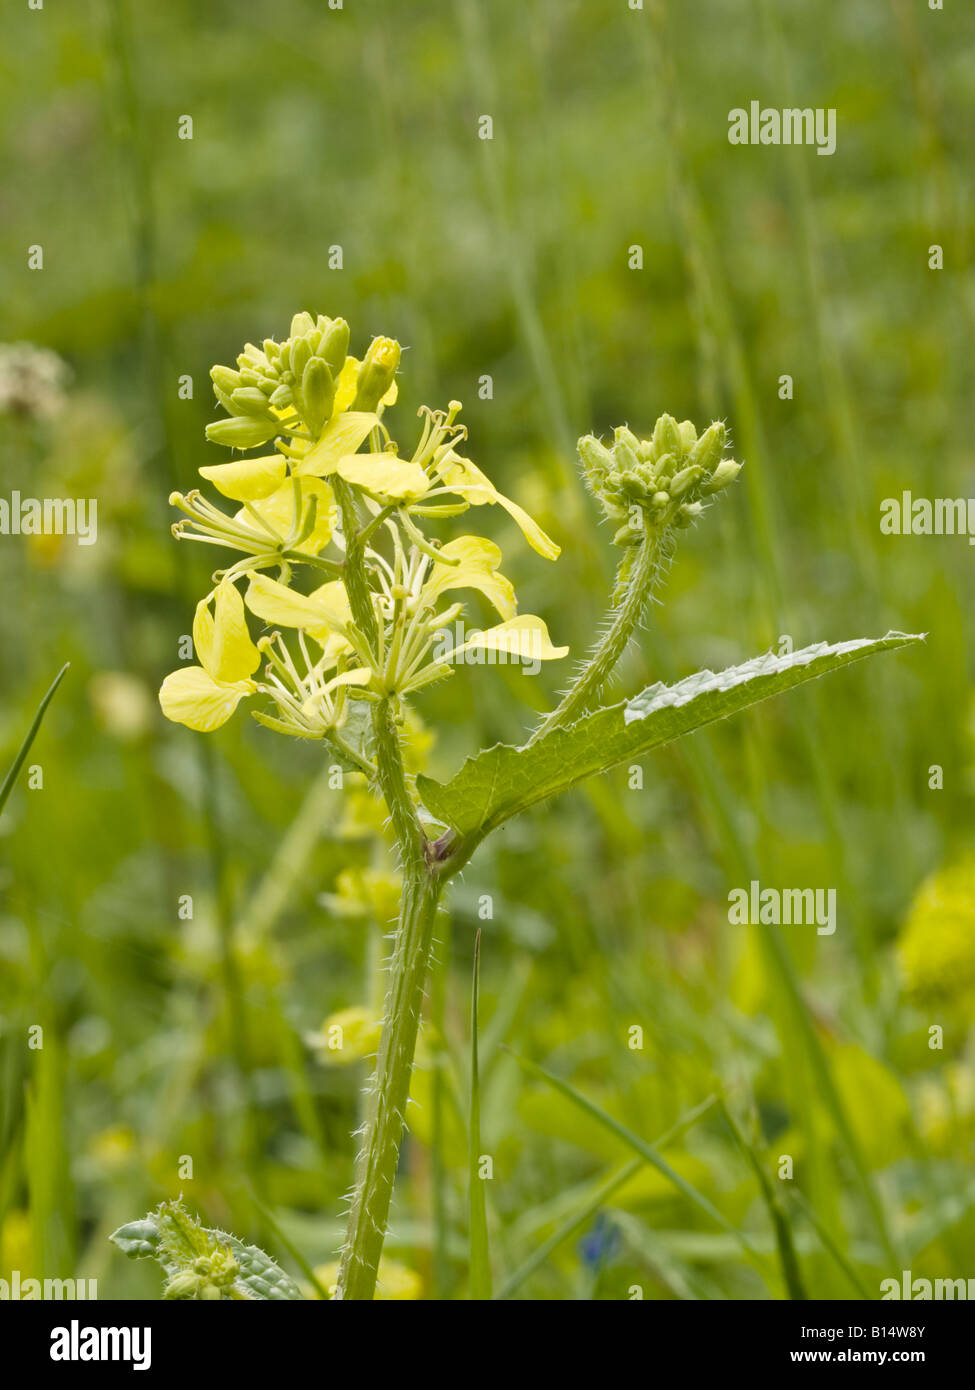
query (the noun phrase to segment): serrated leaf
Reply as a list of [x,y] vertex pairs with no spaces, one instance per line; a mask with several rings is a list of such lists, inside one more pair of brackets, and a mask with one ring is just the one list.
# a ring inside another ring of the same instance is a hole
[[[165,1203],[142,1219],[125,1224],[108,1237],[128,1258],[154,1258],[171,1281],[194,1272],[201,1261],[211,1261],[230,1252],[238,1267],[237,1275],[223,1291],[224,1298],[300,1301],[304,1297],[297,1284],[259,1247],[245,1244],[226,1232],[204,1227],[186,1210],[181,1201]],[[192,1292],[180,1296],[193,1298]]]
[[923,640],[923,636],[890,632],[883,638],[853,640],[832,645],[821,643],[782,656],[771,652],[720,672],[701,671],[669,687],[659,682],[628,701],[593,712],[568,727],[557,728],[523,748],[499,744],[469,759],[447,784],[420,775],[416,783],[427,811],[463,836],[482,836],[515,814],[590,777],[766,699],[878,652],[897,649]]

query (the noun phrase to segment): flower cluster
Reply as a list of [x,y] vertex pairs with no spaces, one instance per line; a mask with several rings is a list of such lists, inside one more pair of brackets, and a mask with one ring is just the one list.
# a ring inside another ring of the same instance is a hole
[[[218,366],[211,371],[215,396],[228,415],[207,427],[207,438],[241,452],[273,444],[273,451],[201,467],[201,476],[238,508],[230,513],[195,491],[170,498],[185,515],[173,528],[176,536],[236,552],[232,564],[214,574],[214,588],[198,605],[192,631],[198,664],[175,671],[163,683],[159,700],[168,718],[205,732],[221,726],[245,697],[269,696],[270,706],[254,713],[262,723],[293,736],[328,740],[362,771],[369,761],[343,733],[364,703],[386,700],[401,710],[404,698],[452,673],[452,659],[475,647],[534,662],[562,657],[568,649],[553,647],[542,619],[519,614],[512,584],[500,571],[501,551],[487,538],[465,534],[444,544],[423,531],[427,521],[456,517],[477,506],[501,505],[537,552],[554,561],[560,549],[523,510],[457,449],[466,436],[457,401],[444,410],[421,409],[421,434],[410,456],[403,454],[385,424],[385,410],[396,401],[400,346],[388,338],[375,338],[361,361],[348,353],[349,328],[345,320],[296,314],[287,341],[246,345],[234,368]],[[459,590],[479,590],[502,620],[445,653],[433,649],[437,636],[463,613],[463,604],[446,598]],[[309,590],[294,575],[310,570],[326,581]],[[270,628],[255,642],[249,629],[248,612]]]
[[703,513],[706,498],[733,483],[742,464],[722,457],[728,440],[724,424],[716,421],[699,437],[692,421],[678,422],[666,413],[658,418],[650,440],[641,440],[624,425],[616,428],[611,449],[591,435],[579,440],[579,452],[589,487],[601,503],[606,517],[618,526],[613,543],[623,547],[641,544],[649,530],[689,527]]

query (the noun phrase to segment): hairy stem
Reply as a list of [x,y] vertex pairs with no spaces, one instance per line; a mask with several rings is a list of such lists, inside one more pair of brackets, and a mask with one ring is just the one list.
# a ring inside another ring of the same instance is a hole
[[[385,1000],[379,1051],[367,1098],[362,1147],[357,1158],[354,1191],[339,1276],[339,1297],[346,1301],[373,1299],[402,1137],[435,918],[444,879],[428,866],[427,845],[409,789],[391,702],[383,698],[372,708],[377,779],[392,820],[402,859],[403,889]],[[336,479],[335,491],[342,511],[346,545],[345,581],[354,620],[375,652],[379,651],[376,617],[372,607],[354,501],[346,484]]]
[[648,532],[642,543],[628,579],[624,596],[611,615],[609,626],[587,662],[557,707],[542,723],[528,742],[533,743],[543,735],[554,729],[571,723],[582,716],[597,700],[605,684],[623,653],[650,599],[666,543],[667,532],[655,529]]
[[437,906],[442,884],[425,871],[406,874],[386,999],[380,1047],[368,1095],[362,1147],[357,1160],[355,1185],[339,1276],[339,1297],[344,1300],[369,1300],[373,1299],[401,1142]]

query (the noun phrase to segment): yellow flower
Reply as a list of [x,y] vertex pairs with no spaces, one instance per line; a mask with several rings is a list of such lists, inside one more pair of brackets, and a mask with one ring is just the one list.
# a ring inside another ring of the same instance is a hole
[[375,1013],[364,1006],[353,1006],[328,1016],[318,1032],[306,1034],[306,1040],[315,1050],[321,1063],[331,1065],[348,1066],[376,1053],[381,1035],[381,1022],[375,1018]]
[[941,869],[923,883],[913,903],[899,940],[899,956],[910,990],[921,1004],[927,1006],[945,1005],[959,1010],[962,1017],[968,1016],[975,1005],[975,856],[969,855]]
[[437,471],[443,482],[444,490],[462,496],[470,505],[499,504],[508,512],[519,527],[531,547],[544,557],[554,561],[561,553],[560,548],[519,505],[501,494],[486,476],[469,460],[450,450],[437,465]]
[[[331,540],[337,517],[337,507],[331,489],[314,476],[296,479],[290,478],[268,495],[253,501],[235,515],[234,522],[261,526],[268,531],[271,544],[293,549],[302,554],[317,555]],[[302,539],[301,529],[313,501],[315,506],[313,526]]]
[[[422,1278],[417,1272],[398,1262],[382,1257],[379,1263],[375,1300],[380,1301],[415,1301],[422,1299],[423,1285]],[[328,1290],[330,1298],[336,1298],[338,1286],[339,1263],[335,1261],[318,1267],[314,1271],[319,1283]]]
[[471,638],[453,649],[446,659],[450,660],[468,650],[478,649],[501,652],[531,661],[561,659],[569,653],[569,646],[557,647],[552,645],[545,621],[533,615],[522,615],[481,632],[474,633]]
[[235,586],[223,579],[212,594],[198,604],[193,626],[194,649],[202,665],[185,667],[167,676],[159,692],[160,705],[167,718],[201,732],[213,731],[228,720],[241,700],[257,688],[250,678],[260,663],[260,655],[248,632],[243,602]]

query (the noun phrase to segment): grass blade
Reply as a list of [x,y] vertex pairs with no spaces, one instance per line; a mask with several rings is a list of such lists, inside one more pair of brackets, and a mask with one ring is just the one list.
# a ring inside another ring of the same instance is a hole
[[547,1083],[604,1126],[642,1157],[694,1204],[733,1237],[752,1258],[757,1254],[746,1237],[730,1223],[707,1198],[683,1178],[664,1160],[655,1147],[601,1109],[570,1085],[540,1066],[506,1048],[526,1071]]
[[65,663],[54,679],[40,703],[24,740],[0,787],[0,814],[2,812],[40,726],[48,706],[71,663]]
[[773,1229],[784,1281],[790,1300],[805,1301],[808,1297],[803,1284],[788,1217],[753,1146],[749,1142],[733,1118],[724,1100],[719,1102],[721,1113],[732,1134],[735,1143],[755,1174]]
[[[643,1167],[647,1161],[642,1155],[631,1160],[621,1169],[598,1186],[579,1210],[558,1227],[505,1281],[495,1296],[496,1300],[508,1299],[548,1258],[560,1245],[595,1215],[597,1211]],[[656,1148],[661,1148],[694,1123],[715,1104],[717,1097],[712,1095],[682,1117],[657,1141]]]

